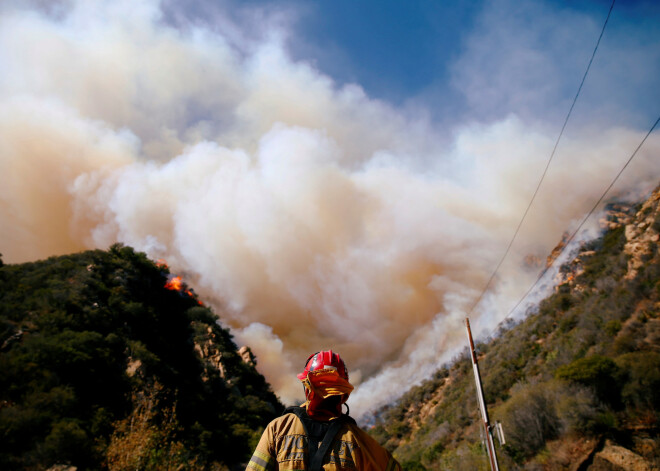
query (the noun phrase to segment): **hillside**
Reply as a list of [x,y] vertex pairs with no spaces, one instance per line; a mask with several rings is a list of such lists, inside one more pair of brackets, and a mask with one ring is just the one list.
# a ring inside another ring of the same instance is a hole
[[0,266],[0,470],[44,470],[55,465],[69,465],[80,469],[241,469],[266,424],[283,409],[280,403],[256,368],[250,350],[238,351],[230,333],[216,322],[218,317],[198,301],[194,293],[170,274],[168,268],[127,247],[116,245],[106,251],[97,250],[30,263]]
[[[660,188],[645,202],[635,207],[610,205],[607,230],[602,237],[583,246],[573,261],[561,267],[555,291],[521,322],[506,322],[494,336],[477,345],[484,390],[492,422],[501,421],[507,444],[497,446],[501,470],[650,470],[660,468],[660,437],[658,433],[660,413],[660,256],[658,249],[660,226]],[[398,402],[379,411],[371,434],[395,453],[407,470],[490,469],[482,447],[475,386],[467,347],[462,354],[423,383],[410,389]]]

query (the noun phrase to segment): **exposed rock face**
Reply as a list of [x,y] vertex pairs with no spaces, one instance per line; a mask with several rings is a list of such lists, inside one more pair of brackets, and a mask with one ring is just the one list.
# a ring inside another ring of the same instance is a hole
[[595,455],[593,463],[588,469],[588,471],[654,471],[658,468],[649,463],[649,462],[639,455],[623,447],[610,444],[606,444],[602,451],[599,452]]
[[635,209],[633,205],[622,203],[612,203],[605,205],[605,216],[599,221],[600,227],[607,229],[615,229],[623,225],[629,224],[635,215]]
[[139,373],[141,373],[142,361],[138,359],[134,359],[130,356],[128,359],[127,369],[126,367],[126,372],[129,377],[132,377]]
[[[201,343],[195,342],[194,348],[201,358],[205,360],[212,367],[219,371],[220,376],[224,379],[226,378],[225,369],[222,360],[222,352],[219,351],[216,339],[216,335],[211,327],[208,327],[205,340]],[[204,376],[204,380],[209,379]]]
[[655,190],[650,198],[645,202],[637,213],[633,221],[625,226],[625,234],[627,242],[624,249],[625,253],[629,255],[627,279],[633,279],[637,274],[639,268],[644,265],[644,259],[653,255],[657,248],[660,237],[660,228],[655,222],[658,216],[660,209],[660,187]]
[[244,362],[251,365],[256,365],[256,360],[254,355],[251,350],[248,346],[242,346],[238,351],[239,354]]
[[[612,203],[605,206],[605,216],[599,221],[601,226],[606,229],[616,229],[625,225],[626,244],[624,250],[630,257],[626,279],[633,279],[637,274],[639,268],[645,264],[645,258],[653,256],[660,239],[660,228],[654,223],[660,210],[660,187],[658,187],[636,213],[634,206],[622,203]],[[584,287],[574,285],[576,279],[584,270],[584,260],[595,252],[586,250],[580,252],[576,258],[561,267],[555,279],[556,291],[562,285],[567,284],[579,291]],[[547,258],[546,265],[550,266],[565,247],[568,235],[566,232],[559,243]]]

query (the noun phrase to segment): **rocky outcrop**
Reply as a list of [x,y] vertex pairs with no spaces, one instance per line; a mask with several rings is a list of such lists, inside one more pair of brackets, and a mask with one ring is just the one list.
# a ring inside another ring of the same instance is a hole
[[611,230],[630,223],[635,215],[635,209],[633,205],[625,203],[610,203],[605,205],[604,209],[605,215],[599,220],[599,224],[602,228]]
[[[209,326],[207,329],[206,335],[204,340],[200,342],[199,339],[195,342],[194,349],[205,362],[213,368],[219,371],[220,376],[224,379],[226,378],[225,369],[222,360],[222,353],[218,348],[216,339],[216,335],[213,331],[213,328]],[[206,380],[208,379],[205,374],[202,380]]]
[[626,279],[633,279],[637,275],[639,268],[645,264],[646,258],[651,257],[657,250],[658,242],[660,239],[660,228],[657,222],[660,209],[660,186],[653,193],[651,197],[645,201],[641,208],[637,213],[633,221],[625,226],[625,235],[627,241],[624,250],[626,254],[630,256],[628,263],[628,270],[626,275]]
[[256,358],[249,347],[247,346],[242,346],[238,351],[239,354],[244,362],[251,365],[255,366],[256,364]]
[[576,280],[584,271],[584,261],[589,257],[595,254],[595,252],[590,250],[582,251],[571,261],[561,266],[555,278],[555,291],[559,290],[559,287],[565,284],[571,285],[575,291],[581,291],[585,288],[580,285],[576,284]]
[[623,447],[611,444],[612,443],[606,443],[605,447],[594,456],[593,464],[588,469],[588,471],[657,471],[658,468],[650,463],[641,456]]
[[137,374],[143,373],[142,368],[142,361],[139,359],[135,359],[131,357],[128,357],[127,364],[126,372],[129,377],[133,377]]
[[[636,277],[638,271],[655,252],[660,238],[660,228],[656,222],[660,208],[660,187],[658,187],[637,212],[634,206],[626,203],[612,203],[605,206],[604,210],[605,214],[599,221],[601,227],[608,230],[612,230],[624,226],[625,228],[626,244],[624,250],[629,257],[626,279],[632,279]],[[561,286],[567,284],[580,291],[584,288],[575,284],[575,280],[584,272],[584,261],[596,252],[588,250],[583,250],[571,261],[564,264],[559,270],[555,278],[555,291]],[[567,242],[568,235],[566,232],[559,243],[547,258],[545,266],[550,266],[560,254]]]

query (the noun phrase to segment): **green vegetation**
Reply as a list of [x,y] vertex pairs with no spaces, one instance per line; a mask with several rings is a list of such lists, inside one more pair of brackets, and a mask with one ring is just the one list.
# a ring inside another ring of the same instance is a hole
[[201,305],[193,294],[165,288],[169,271],[129,248],[117,244],[108,251],[97,250],[25,264],[0,266],[0,469],[46,469],[55,464],[69,464],[82,469],[220,469],[245,462],[262,429],[283,408],[261,375],[238,355],[230,333],[218,324],[216,315]]
[[[658,253],[657,230],[660,221],[657,197],[648,203],[633,222],[647,233],[645,250],[636,256],[641,263],[636,272],[629,271],[630,256],[624,249],[626,242],[625,227],[621,225],[582,247],[575,262],[561,268],[572,276],[522,321],[507,321],[492,338],[477,346],[484,390],[492,422],[502,421],[507,443],[497,447],[501,469],[565,469],[579,457],[571,446],[590,442],[591,449],[606,438],[636,451],[656,465],[660,464],[660,321],[660,257]],[[377,412],[371,434],[398,457],[406,469],[489,469],[482,443],[483,439],[469,355],[467,349],[432,378],[408,391],[397,403]]]

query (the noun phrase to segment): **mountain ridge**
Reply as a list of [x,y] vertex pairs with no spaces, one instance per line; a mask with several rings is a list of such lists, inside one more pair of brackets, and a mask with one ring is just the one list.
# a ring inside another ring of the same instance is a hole
[[[583,244],[572,259],[561,266],[556,278],[555,291],[521,321],[506,320],[495,335],[477,344],[481,373],[491,420],[503,422],[507,445],[498,447],[501,469],[576,469],[591,470],[656,469],[660,464],[660,441],[658,433],[660,374],[660,257],[658,250],[660,227],[660,190],[658,186],[645,201],[634,206],[610,204],[603,225],[605,231],[602,237]],[[427,380],[410,389],[399,401],[376,412],[371,433],[397,456],[406,469],[489,469],[481,441],[478,410],[467,348]],[[648,468],[621,467],[620,461],[625,454]],[[554,259],[563,247],[561,242],[548,259]]]

